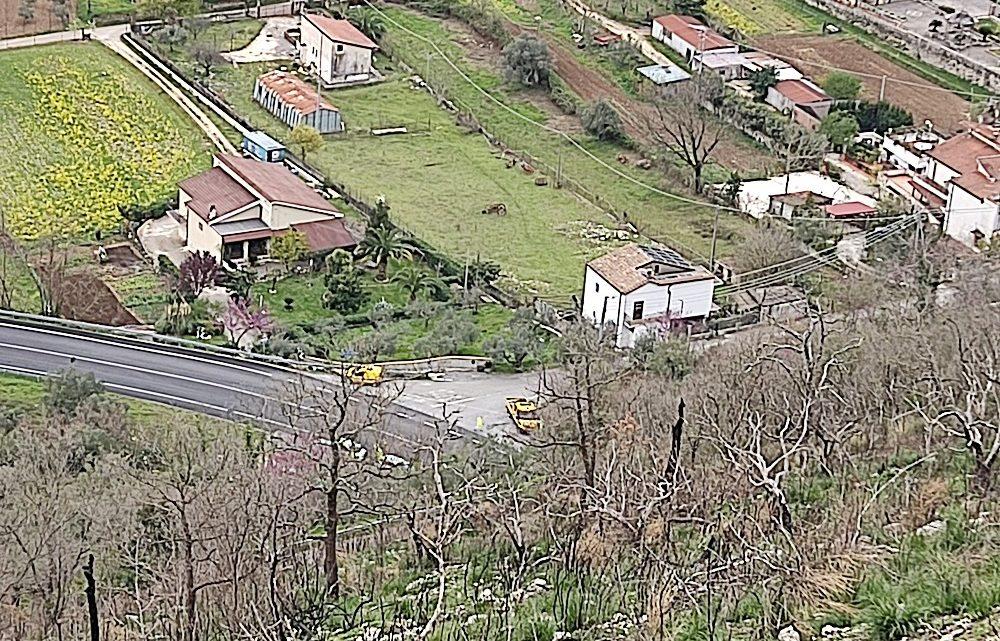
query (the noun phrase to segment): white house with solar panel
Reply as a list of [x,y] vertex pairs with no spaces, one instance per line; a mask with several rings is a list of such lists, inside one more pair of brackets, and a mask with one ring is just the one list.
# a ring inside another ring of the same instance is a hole
[[585,272],[582,311],[583,316],[600,326],[611,325],[615,327],[617,347],[631,348],[640,336],[647,332],[668,332],[705,319],[711,311],[716,278],[704,267],[693,265],[672,249],[658,245],[640,245],[632,243],[621,247],[587,263]]

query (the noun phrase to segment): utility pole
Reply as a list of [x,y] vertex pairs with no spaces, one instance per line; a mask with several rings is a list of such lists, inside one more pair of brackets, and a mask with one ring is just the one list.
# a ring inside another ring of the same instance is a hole
[[718,227],[720,212],[720,207],[716,207],[715,210],[712,235],[710,258],[710,271],[715,275]]
[[560,189],[562,185],[563,163],[563,154],[562,150],[560,150],[558,158],[557,170],[556,175],[556,187]]
[[881,80],[880,90],[879,95],[879,102],[884,101],[885,97],[885,93],[887,78],[887,76],[883,74]]

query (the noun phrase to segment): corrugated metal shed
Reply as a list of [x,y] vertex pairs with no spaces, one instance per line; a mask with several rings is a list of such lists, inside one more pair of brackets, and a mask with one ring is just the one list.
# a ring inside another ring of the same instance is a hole
[[675,65],[650,65],[636,69],[639,73],[650,80],[655,84],[660,85],[664,85],[686,80],[690,78],[690,74],[679,67]]

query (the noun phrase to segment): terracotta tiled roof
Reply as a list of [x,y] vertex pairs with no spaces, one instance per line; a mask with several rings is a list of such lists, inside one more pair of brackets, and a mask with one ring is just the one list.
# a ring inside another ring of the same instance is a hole
[[673,34],[693,47],[698,51],[708,51],[733,47],[737,45],[732,41],[706,26],[695,17],[672,14],[655,18],[656,22],[663,26],[666,31]]
[[187,179],[179,183],[179,188],[190,197],[187,207],[203,219],[210,220],[209,214],[213,205],[216,210],[216,218],[250,205],[258,199],[242,186],[222,169],[214,166],[212,169]]
[[326,110],[337,111],[337,108],[321,97],[317,101],[317,92],[313,86],[297,76],[280,70],[276,70],[264,74],[258,78],[257,82],[276,94],[281,100],[303,115],[308,115],[316,111],[318,107]]
[[[618,248],[589,262],[588,265],[621,293],[629,293],[648,283],[657,283],[686,282],[698,280],[706,280],[714,278],[706,269],[690,264],[674,251],[661,246],[651,246],[645,247],[632,243]],[[673,271],[651,277],[642,272],[641,268],[652,263],[666,264]]]
[[218,161],[247,183],[264,198],[270,202],[284,203],[334,213],[338,212],[328,201],[317,193],[282,165],[227,155],[217,155]]
[[347,229],[342,219],[331,219],[291,225],[294,230],[303,233],[311,250],[315,252],[338,248],[347,248],[355,246],[357,242]]
[[839,218],[861,216],[868,216],[877,212],[876,208],[863,203],[854,201],[830,205],[824,207],[826,214],[834,218]]
[[776,91],[783,95],[796,105],[806,105],[832,99],[818,87],[800,80],[783,80],[774,85]]
[[1000,194],[1000,180],[989,177],[980,171],[980,167],[990,170],[980,163],[985,160],[987,165],[993,166],[993,160],[1000,155],[1000,141],[988,130],[966,132],[952,137],[933,148],[928,155],[961,175],[950,181],[980,199],[996,199]]
[[340,20],[317,14],[303,14],[303,17],[316,26],[325,36],[334,41],[368,49],[378,49],[378,45],[346,20]]

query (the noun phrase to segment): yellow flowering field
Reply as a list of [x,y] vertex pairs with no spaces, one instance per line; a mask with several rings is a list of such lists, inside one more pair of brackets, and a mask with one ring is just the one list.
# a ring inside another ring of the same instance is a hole
[[112,230],[119,227],[118,204],[150,204],[175,192],[178,181],[210,166],[209,143],[173,102],[133,68],[100,43],[53,45],[0,53],[0,208],[6,215],[7,232],[18,238],[31,240],[46,236],[91,234],[95,229]]

